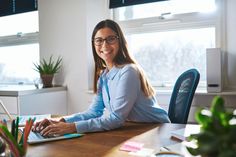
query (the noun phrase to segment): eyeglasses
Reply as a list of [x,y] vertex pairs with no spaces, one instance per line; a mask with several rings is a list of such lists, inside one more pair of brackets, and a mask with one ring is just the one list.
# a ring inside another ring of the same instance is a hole
[[96,46],[100,46],[103,45],[103,44],[105,40],[107,44],[111,45],[116,43],[118,38],[120,37],[113,35],[109,36],[108,37],[103,39],[104,38],[99,37],[94,39],[93,41]]

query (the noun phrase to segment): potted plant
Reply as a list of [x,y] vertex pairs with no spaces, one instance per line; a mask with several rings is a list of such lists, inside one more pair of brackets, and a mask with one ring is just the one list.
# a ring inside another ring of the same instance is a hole
[[46,88],[54,86],[52,84],[53,78],[55,73],[58,73],[62,65],[62,58],[60,57],[58,57],[56,61],[53,60],[53,56],[50,56],[49,60],[47,61],[43,58],[40,62],[40,64],[38,64],[34,63],[35,69],[33,69],[40,73],[40,76],[43,84],[43,88]]
[[231,111],[227,110],[226,109],[224,105],[224,99],[219,96],[217,96],[213,98],[212,104],[210,110],[205,109],[201,109],[197,111],[195,117],[197,121],[201,126],[201,130],[200,133],[190,135],[188,138],[193,145],[194,143],[194,147],[187,146],[187,150],[193,155],[200,155],[203,157],[235,157],[236,153],[236,109],[235,111]]

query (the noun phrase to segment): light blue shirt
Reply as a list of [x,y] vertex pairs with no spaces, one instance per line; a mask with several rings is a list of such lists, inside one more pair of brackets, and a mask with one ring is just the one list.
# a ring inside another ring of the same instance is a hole
[[[130,121],[141,122],[152,122],[165,123],[170,122],[166,111],[161,108],[154,97],[149,98],[145,96],[141,89],[141,85],[140,80],[139,73],[134,66],[130,64],[124,66],[120,68],[114,66],[110,71],[106,70],[103,72],[98,81],[98,92],[88,110],[84,112],[71,115],[71,116],[64,117],[65,121],[70,123],[74,121],[78,133],[91,132],[109,130],[117,128],[122,126],[126,120]],[[108,114],[104,114],[104,109],[108,109]]]

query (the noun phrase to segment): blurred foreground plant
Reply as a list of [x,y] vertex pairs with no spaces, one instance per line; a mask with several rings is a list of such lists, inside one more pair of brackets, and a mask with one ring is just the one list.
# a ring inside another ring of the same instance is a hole
[[187,146],[187,150],[193,155],[201,155],[205,157],[235,157],[236,155],[236,110],[234,111],[228,111],[225,107],[223,98],[217,96],[213,98],[213,99],[210,110],[204,109],[200,109],[196,112],[195,117],[197,122],[201,125],[201,129],[200,133],[191,135],[187,138],[194,144],[194,147]]

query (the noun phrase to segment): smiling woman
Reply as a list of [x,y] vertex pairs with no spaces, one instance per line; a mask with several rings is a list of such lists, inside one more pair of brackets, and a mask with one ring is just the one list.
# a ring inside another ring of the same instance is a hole
[[[99,22],[94,28],[91,39],[92,49],[95,64],[94,81],[94,92],[95,96],[93,101],[87,111],[78,113],[68,116],[62,117],[59,121],[47,119],[35,124],[33,131],[39,132],[46,136],[52,134],[59,134],[59,135],[78,132],[79,133],[104,131],[111,130],[123,126],[126,120],[137,122],[149,122],[166,123],[170,122],[167,112],[160,107],[157,102],[155,97],[155,93],[152,87],[149,83],[142,70],[130,55],[127,46],[123,33],[119,25],[112,20],[107,19]],[[105,108],[107,112],[104,114]]]

